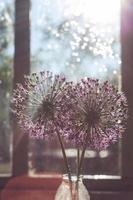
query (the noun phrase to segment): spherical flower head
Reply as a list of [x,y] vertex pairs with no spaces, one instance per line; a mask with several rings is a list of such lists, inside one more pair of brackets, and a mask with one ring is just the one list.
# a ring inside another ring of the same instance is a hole
[[57,75],[53,75],[51,72],[47,71],[43,71],[38,74],[34,73],[29,76],[25,76],[25,80],[23,85],[19,83],[13,93],[12,101],[13,107],[13,111],[17,117],[19,122],[19,123],[25,132],[29,133],[30,137],[37,138],[44,138],[55,135],[56,130],[57,128],[59,132],[62,132],[61,126],[62,126],[64,118],[61,116],[64,116],[64,105],[65,105],[67,101],[67,97],[66,92],[69,87],[69,83],[66,82],[64,77]]
[[115,143],[122,135],[125,130],[127,118],[127,102],[125,97],[123,93],[117,91],[117,89],[107,81],[102,83],[98,80],[87,78],[88,79],[83,79],[78,83],[74,86],[73,86],[69,96],[71,96],[71,109],[66,115],[66,126],[65,130],[67,139],[73,141],[77,146],[82,147],[86,146],[91,149],[98,150],[102,150],[107,148],[111,143]]

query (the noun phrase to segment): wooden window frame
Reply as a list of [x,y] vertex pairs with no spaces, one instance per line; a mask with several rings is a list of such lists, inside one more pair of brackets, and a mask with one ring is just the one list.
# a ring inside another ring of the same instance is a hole
[[[122,52],[121,56],[122,60],[122,71],[121,69],[122,77],[122,88],[126,95],[128,100],[129,112],[129,117],[128,121],[127,130],[122,140],[122,178],[118,180],[112,180],[114,179],[108,180],[101,179],[103,180],[86,179],[85,182],[89,191],[94,191],[92,192],[97,193],[97,191],[106,193],[111,191],[118,193],[124,191],[130,193],[129,198],[133,198],[133,154],[132,150],[133,142],[133,136],[132,132],[133,128],[133,76],[132,78],[133,72],[132,60],[133,58],[133,28],[130,23],[133,19],[133,14],[131,14],[129,10],[129,6],[132,2],[132,0],[126,0],[122,2],[121,21],[121,40]],[[23,82],[23,74],[29,74],[30,70],[30,23],[29,16],[30,4],[30,0],[15,0],[15,43],[14,68],[14,89],[17,82]],[[6,177],[0,178],[0,188],[3,188],[6,183],[11,179],[16,176],[22,175],[23,174],[27,174],[28,170],[28,139],[25,134],[17,146],[13,151],[13,173],[11,177]],[[14,140],[13,144],[16,145],[16,140],[19,130],[16,124],[14,118],[14,125],[13,129],[14,133]]]
[[[14,32],[15,36],[14,43],[15,48],[14,57],[14,68],[13,66],[14,73],[13,88],[15,88],[17,82],[18,83],[23,83],[23,75],[25,74],[29,74],[30,70],[30,20],[29,16],[30,6],[30,0],[16,0],[14,1],[15,7],[15,15]],[[28,169],[28,154],[27,156],[28,148],[28,138],[25,134],[21,139],[22,140],[18,140],[19,133],[20,131],[16,124],[16,120],[14,117],[13,122],[13,150],[12,155],[13,153],[12,168],[12,175],[9,177],[0,177],[0,189],[4,188],[5,184],[11,179],[16,176],[23,175],[21,174],[26,174]]]

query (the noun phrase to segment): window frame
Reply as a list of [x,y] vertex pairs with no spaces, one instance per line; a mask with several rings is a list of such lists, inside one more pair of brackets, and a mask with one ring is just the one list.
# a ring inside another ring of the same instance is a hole
[[[129,117],[127,126],[127,130],[122,140],[122,178],[117,180],[109,179],[100,179],[96,180],[92,179],[84,179],[85,183],[89,191],[111,191],[115,192],[120,191],[133,191],[133,157],[131,149],[132,149],[133,133],[132,135],[133,123],[133,89],[132,91],[133,83],[132,75],[133,73],[132,61],[133,55],[133,28],[130,28],[130,30],[126,29],[127,24],[129,24],[133,17],[129,12],[129,5],[131,2],[131,0],[126,0],[122,2],[121,19],[121,39],[122,55],[121,53],[122,63],[121,71],[122,77],[122,88],[126,95],[128,100],[129,113]],[[23,74],[29,74],[30,70],[30,12],[29,14],[30,8],[30,0],[15,0],[15,26],[14,24],[15,32],[15,38],[14,45],[15,43],[14,66],[14,78],[13,87],[15,88],[16,83],[19,82],[23,83]],[[14,177],[28,173],[28,138],[25,134],[17,144],[16,142],[20,131],[16,124],[16,121],[14,117],[13,130],[14,134],[13,147],[14,145],[13,152],[13,172],[11,177],[0,177],[0,188],[3,188],[8,181]]]
[[[24,80],[23,77],[24,74],[29,74],[30,70],[30,19],[29,15],[30,7],[30,0],[22,0],[24,1],[19,0],[15,0],[14,2],[15,6],[15,14],[14,33],[15,37],[14,38],[14,44],[15,48],[14,55],[14,62],[13,69],[14,73],[13,88],[17,87],[16,86],[16,83],[23,83]],[[20,141],[18,138],[20,133],[20,129],[17,126],[16,120],[17,119],[13,118],[13,128],[12,126],[13,132],[13,142],[12,163],[12,173],[10,177],[3,177],[5,176],[0,177],[0,189],[4,188],[5,184],[10,180],[16,176],[23,175],[21,174],[26,174],[28,169],[28,154],[27,156],[28,148],[28,137],[24,134]]]

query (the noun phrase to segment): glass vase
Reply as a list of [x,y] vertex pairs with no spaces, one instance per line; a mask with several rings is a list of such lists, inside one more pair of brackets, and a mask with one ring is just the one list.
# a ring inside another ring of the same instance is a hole
[[80,175],[79,180],[77,183],[77,178],[76,176],[72,176],[72,183],[70,184],[68,177],[68,175],[63,175],[63,179],[61,184],[57,190],[55,197],[55,200],[90,200],[90,196],[82,180],[83,180],[83,177],[81,176]]

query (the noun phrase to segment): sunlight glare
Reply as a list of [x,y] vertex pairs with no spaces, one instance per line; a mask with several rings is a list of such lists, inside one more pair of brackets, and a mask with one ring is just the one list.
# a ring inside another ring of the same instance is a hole
[[67,0],[67,7],[68,9],[66,15],[69,16],[67,15],[83,16],[86,20],[88,19],[92,21],[92,22],[99,23],[114,23],[119,15],[120,11],[120,1],[122,0]]

